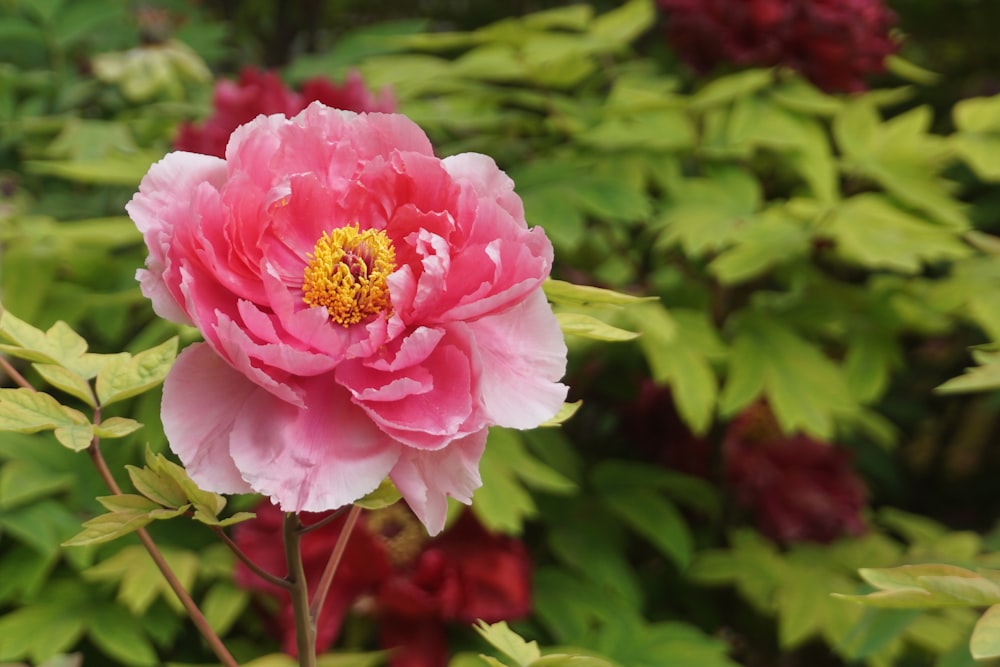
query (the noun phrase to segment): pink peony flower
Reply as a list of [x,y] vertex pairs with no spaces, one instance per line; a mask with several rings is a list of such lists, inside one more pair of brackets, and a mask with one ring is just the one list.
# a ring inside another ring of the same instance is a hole
[[[487,532],[471,512],[464,512],[446,531],[429,540],[414,516],[400,504],[364,514],[352,532],[317,624],[317,651],[327,651],[336,641],[345,618],[351,610],[376,617],[381,647],[393,650],[390,667],[445,667],[448,662],[447,626],[453,622],[468,626],[480,618],[490,623],[524,617],[531,611],[531,563],[525,546],[517,539]],[[233,539],[252,560],[274,574],[286,570],[281,538],[282,513],[266,502],[256,507],[257,518],[235,527]],[[294,614],[289,593],[259,578],[242,563],[236,563],[235,578],[238,585],[277,599],[278,607],[269,617],[272,631],[281,639],[283,650],[294,655],[296,647]],[[345,522],[342,516],[302,537],[302,556],[306,579],[314,586],[318,582]],[[309,524],[322,519],[322,514],[308,520]]]
[[667,17],[667,35],[680,57],[699,72],[706,73],[725,62],[741,66],[765,66],[784,65],[800,72],[818,86],[830,92],[847,92],[865,90],[865,75],[883,71],[885,58],[899,48],[889,34],[895,17],[880,0],[657,0]]
[[186,122],[181,125],[174,143],[174,149],[224,157],[227,143],[231,134],[237,127],[250,121],[259,115],[283,114],[289,117],[301,111],[314,101],[318,101],[330,107],[359,112],[394,112],[396,108],[395,100],[388,90],[381,91],[377,97],[366,88],[360,74],[352,70],[343,84],[338,85],[321,76],[304,81],[301,94],[289,89],[275,72],[258,70],[252,67],[244,67],[237,81],[221,80],[216,85],[213,98],[214,113],[201,126]]
[[126,208],[148,245],[149,255],[137,277],[159,316],[198,327],[206,340],[183,350],[165,382],[161,417],[171,446],[198,485],[218,493],[263,493],[286,511],[322,511],[349,504],[373,490],[388,475],[432,534],[442,529],[448,495],[467,503],[480,482],[478,467],[489,425],[530,429],[552,417],[564,402],[566,349],[559,327],[540,287],[551,269],[552,247],[541,228],[529,229],[511,180],[486,155],[464,154],[438,159],[423,131],[402,115],[342,112],[315,102],[292,119],[277,115],[257,118],[233,132],[224,158],[175,151],[153,166]]

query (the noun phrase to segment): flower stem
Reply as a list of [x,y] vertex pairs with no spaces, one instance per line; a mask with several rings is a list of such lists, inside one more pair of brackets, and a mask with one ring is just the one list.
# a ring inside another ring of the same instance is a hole
[[318,585],[309,612],[314,625],[317,624],[328,592],[347,546],[348,541],[362,510],[359,505],[352,505]]
[[269,573],[251,559],[225,532],[221,527],[215,526],[211,526],[213,531],[233,553],[242,562],[256,575],[271,584],[290,591],[293,587],[288,580]]
[[300,532],[302,525],[298,515],[294,513],[286,513],[283,526],[284,547],[288,571],[287,581],[292,586],[290,591],[295,621],[299,667],[316,667],[315,636],[316,625],[310,613],[307,584],[301,554],[301,537]]
[[0,368],[20,387],[35,391],[35,389],[17,370],[4,356],[0,355]]
[[[145,529],[140,527],[136,532],[141,542],[172,590],[177,596],[193,622],[224,667],[239,667],[238,663],[228,650],[177,577],[159,549]],[[98,472],[113,495],[122,495],[122,491],[113,477],[101,453],[98,440],[95,436],[87,450]],[[99,422],[99,407],[95,415],[95,423]]]

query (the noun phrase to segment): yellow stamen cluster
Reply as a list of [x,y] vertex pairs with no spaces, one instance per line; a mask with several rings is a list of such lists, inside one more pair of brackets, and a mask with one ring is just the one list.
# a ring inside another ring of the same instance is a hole
[[427,534],[422,525],[405,507],[401,502],[387,507],[366,513],[365,518],[366,527],[384,544],[390,563],[397,568],[404,568],[412,565],[427,541]]
[[309,256],[303,279],[303,301],[311,307],[326,306],[332,320],[346,327],[391,307],[387,278],[395,268],[395,251],[390,239],[383,231],[368,229],[361,232],[357,223],[322,234]]

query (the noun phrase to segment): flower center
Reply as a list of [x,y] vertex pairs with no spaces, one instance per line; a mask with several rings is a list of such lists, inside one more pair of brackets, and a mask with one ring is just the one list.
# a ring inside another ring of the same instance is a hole
[[303,279],[303,301],[311,307],[326,306],[332,320],[346,327],[385,310],[391,306],[387,278],[395,268],[395,252],[390,239],[383,231],[369,229],[362,232],[356,223],[323,234],[308,257]]
[[366,513],[365,518],[366,528],[383,543],[390,562],[395,569],[404,569],[412,565],[421,552],[427,540],[427,535],[421,523],[409,512],[401,502],[393,505]]

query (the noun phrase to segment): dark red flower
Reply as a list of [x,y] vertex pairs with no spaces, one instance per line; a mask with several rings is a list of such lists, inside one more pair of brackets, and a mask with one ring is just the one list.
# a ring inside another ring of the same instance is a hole
[[229,137],[233,130],[258,116],[280,113],[290,117],[305,109],[312,101],[319,101],[330,107],[359,112],[394,112],[397,105],[389,90],[382,90],[377,97],[367,89],[359,73],[352,71],[343,84],[338,85],[323,77],[317,77],[304,82],[301,94],[289,89],[275,72],[246,67],[242,70],[238,81],[220,80],[216,85],[213,97],[214,114],[198,126],[188,121],[181,125],[174,143],[174,149],[223,157]]
[[[515,539],[486,532],[471,512],[465,512],[453,525],[435,538],[428,538],[420,522],[402,503],[391,507],[366,513],[353,530],[317,625],[317,649],[326,650],[336,641],[344,618],[352,610],[376,617],[382,647],[393,649],[390,667],[446,667],[449,658],[445,632],[446,623],[471,624],[479,618],[491,623],[526,616],[531,610],[530,564],[524,544]],[[257,519],[236,526],[234,540],[254,561],[272,573],[286,572],[282,542],[282,512],[266,502],[256,509]],[[280,603],[270,621],[286,652],[295,654],[295,627],[289,594],[259,578],[240,562],[235,571],[236,582],[242,587],[268,594]],[[311,595],[344,526],[343,516],[302,537],[303,561]],[[308,524],[322,519],[326,514],[303,515]]]
[[865,76],[883,71],[885,58],[897,50],[898,45],[889,35],[896,16],[879,0],[657,0],[666,13],[668,38],[682,59],[699,72],[706,74],[724,62],[740,66],[766,66],[784,65],[800,72],[818,86],[830,92],[858,91],[866,89]]
[[783,436],[766,404],[758,404],[745,411],[728,428],[723,447],[726,476],[738,502],[754,514],[761,532],[781,542],[804,541],[827,542],[844,535],[857,535],[864,532],[865,524],[861,514],[866,502],[867,489],[850,465],[850,452],[833,444],[824,443],[803,435]]

